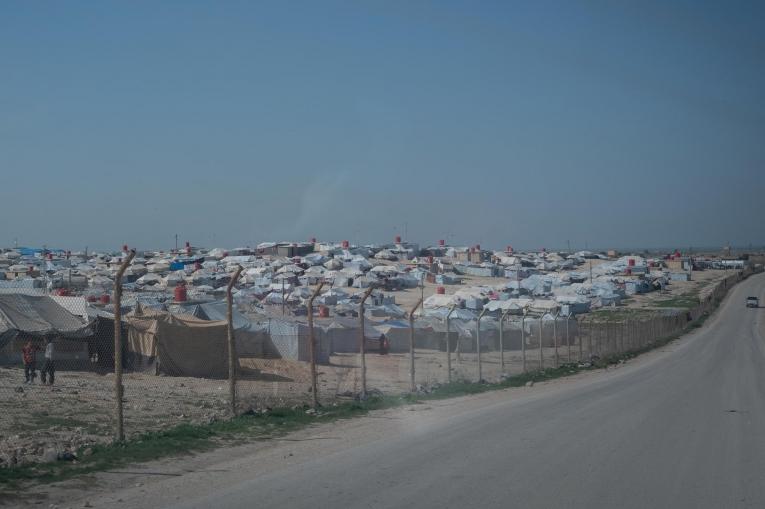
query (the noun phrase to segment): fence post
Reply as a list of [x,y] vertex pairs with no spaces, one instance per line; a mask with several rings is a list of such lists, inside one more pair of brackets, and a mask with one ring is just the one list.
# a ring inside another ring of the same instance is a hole
[[521,320],[521,339],[522,361],[522,369],[525,374],[527,371],[526,350],[525,345],[525,326],[526,310],[524,307],[523,314]]
[[[446,316],[446,343],[447,365],[447,373],[448,371],[447,379],[450,384],[452,380],[451,358],[450,351],[450,317],[453,312],[457,307],[453,305],[450,309]],[[457,339],[459,342],[459,334]]]
[[309,298],[307,304],[307,309],[309,333],[309,347],[310,363],[312,390],[313,407],[317,409],[319,405],[318,398],[317,377],[315,343],[313,317],[313,302],[315,298],[319,294],[323,287],[325,282],[322,281]]
[[554,360],[555,368],[559,368],[559,353],[558,348],[557,325],[557,320],[559,313],[557,310],[553,316],[554,320],[553,325],[554,347]]
[[233,303],[232,290],[239,278],[243,269],[242,265],[237,265],[237,269],[228,284],[226,293],[227,299],[227,326],[229,381],[229,393],[232,416],[237,416],[236,405],[236,374],[238,361],[236,351],[233,322]]
[[572,355],[570,339],[569,331],[570,319],[571,315],[570,313],[566,315],[566,331],[567,353],[567,362],[570,364],[572,361]]
[[115,404],[115,438],[118,442],[124,440],[124,431],[123,398],[124,388],[122,383],[123,371],[123,364],[121,328],[121,308],[122,286],[122,278],[126,270],[135,256],[137,252],[133,249],[123,261],[116,275],[114,286],[114,343],[115,395],[116,399]]
[[364,306],[365,302],[370,295],[374,288],[371,285],[364,293],[360,302],[359,310],[360,326],[361,329],[360,334],[360,344],[361,366],[362,384],[360,396],[362,400],[366,399],[367,393],[366,361],[365,356],[366,351],[365,338],[365,325]]
[[539,356],[540,368],[539,366],[540,371],[544,369],[543,341],[543,321],[544,313],[539,318]]
[[410,334],[410,391],[414,393],[416,389],[415,378],[415,372],[414,339],[414,313],[418,307],[422,304],[423,300],[424,299],[420,298],[415,305],[411,310],[409,314]]
[[479,315],[477,321],[476,347],[477,351],[478,377],[478,383],[482,383],[482,360],[481,356],[480,331],[480,325],[482,317],[485,315],[487,309],[483,309]]
[[500,355],[501,373],[504,374],[505,372],[504,349],[504,335],[503,331],[504,327],[503,325],[506,317],[510,312],[510,309],[501,314],[500,319],[499,327],[500,339]]

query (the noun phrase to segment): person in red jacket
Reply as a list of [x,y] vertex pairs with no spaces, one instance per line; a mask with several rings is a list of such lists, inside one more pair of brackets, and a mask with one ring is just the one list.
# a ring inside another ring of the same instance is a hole
[[24,347],[22,348],[22,352],[24,367],[25,383],[29,384],[34,382],[36,375],[36,352],[40,350],[40,346],[33,345],[31,340],[28,340]]

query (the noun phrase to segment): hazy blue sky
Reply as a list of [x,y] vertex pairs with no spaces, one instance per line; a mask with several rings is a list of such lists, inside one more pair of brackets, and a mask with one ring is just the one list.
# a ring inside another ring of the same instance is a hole
[[140,248],[170,248],[175,234],[198,245],[239,246],[266,240],[343,239],[362,242],[389,241],[407,225],[409,239],[429,244],[446,237],[452,243],[533,248],[571,246],[693,246],[765,243],[765,4],[758,2],[431,2],[159,2],[1,2],[0,15],[0,246],[12,244],[112,248],[127,242]]

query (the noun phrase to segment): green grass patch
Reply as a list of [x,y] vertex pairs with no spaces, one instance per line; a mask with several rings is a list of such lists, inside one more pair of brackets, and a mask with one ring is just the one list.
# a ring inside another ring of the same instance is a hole
[[699,305],[698,295],[692,294],[686,294],[674,298],[659,300],[653,303],[653,306],[661,308],[691,309]]

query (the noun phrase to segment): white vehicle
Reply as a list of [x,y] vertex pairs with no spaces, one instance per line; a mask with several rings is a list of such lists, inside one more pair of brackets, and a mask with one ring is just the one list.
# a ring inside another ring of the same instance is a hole
[[747,299],[746,304],[747,308],[759,308],[759,301],[758,297],[752,296],[748,296]]

